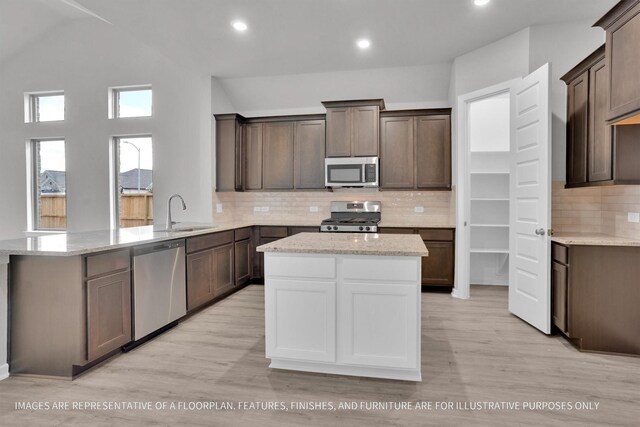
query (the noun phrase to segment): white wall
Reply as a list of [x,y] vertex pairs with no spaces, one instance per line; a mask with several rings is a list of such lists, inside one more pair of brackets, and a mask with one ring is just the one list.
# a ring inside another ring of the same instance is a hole
[[256,116],[288,114],[322,113],[326,111],[320,101],[358,99],[383,98],[388,109],[449,107],[448,94],[451,64],[437,64],[424,66],[319,73],[245,78],[231,78],[219,79],[220,85],[237,111],[246,116]]
[[[184,196],[189,209],[184,213],[176,211],[176,220],[211,221],[211,107],[211,77],[203,73],[185,67],[111,26],[96,20],[88,19],[73,22],[57,28],[20,54],[12,57],[9,63],[0,64],[0,151],[0,198],[4,205],[0,212],[0,239],[18,237],[26,230],[27,222],[25,139],[58,135],[66,139],[68,229],[73,232],[109,228],[109,138],[114,135],[141,133],[151,133],[153,137],[154,177],[154,217],[157,223],[165,220],[167,196],[177,192]],[[108,86],[153,84],[153,117],[112,120],[107,119]],[[23,92],[64,89],[66,101],[66,118],[64,122],[24,124]]]
[[552,176],[554,180],[564,180],[566,172],[566,84],[559,79],[561,77],[605,42],[605,32],[600,28],[592,28],[593,21],[568,22],[557,24],[531,27],[530,36],[530,53],[529,60],[531,72],[548,62],[552,63],[551,70],[551,94],[552,126]]

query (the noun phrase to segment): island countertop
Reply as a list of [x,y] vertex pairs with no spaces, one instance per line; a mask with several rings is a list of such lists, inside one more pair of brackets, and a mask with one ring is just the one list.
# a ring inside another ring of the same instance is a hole
[[301,233],[256,247],[258,252],[303,253],[326,254],[340,254],[386,256],[428,256],[428,251],[420,235],[390,234],[364,233]]

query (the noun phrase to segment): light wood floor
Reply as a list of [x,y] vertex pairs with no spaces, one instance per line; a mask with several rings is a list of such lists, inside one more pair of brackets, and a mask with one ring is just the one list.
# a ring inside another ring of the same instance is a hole
[[[100,426],[117,425],[231,425],[235,426],[310,425],[456,425],[518,426],[589,425],[637,426],[640,418],[640,358],[579,353],[560,337],[547,337],[508,313],[506,288],[486,287],[474,288],[469,301],[456,300],[445,294],[423,294],[422,383],[417,383],[270,370],[264,355],[263,287],[251,286],[193,317],[165,334],[127,354],[121,355],[73,382],[15,377],[0,382],[0,426],[80,425]],[[469,410],[395,411],[199,411],[178,410],[170,411],[141,410],[107,411],[21,411],[13,409],[16,401],[167,401],[322,401],[332,402],[349,401],[418,401],[485,402],[490,401],[599,402],[599,410],[585,411],[473,411]]]

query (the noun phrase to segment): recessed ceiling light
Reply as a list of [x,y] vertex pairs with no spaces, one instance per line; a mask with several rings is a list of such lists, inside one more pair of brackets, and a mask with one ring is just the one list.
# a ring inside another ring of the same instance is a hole
[[233,21],[231,24],[234,29],[241,32],[246,31],[248,27],[247,24],[241,21]]
[[356,43],[358,47],[362,49],[366,49],[369,48],[371,43],[370,42],[368,39],[361,39],[356,42]]
[[474,0],[474,4],[478,6],[483,6],[489,3],[491,1],[489,0]]

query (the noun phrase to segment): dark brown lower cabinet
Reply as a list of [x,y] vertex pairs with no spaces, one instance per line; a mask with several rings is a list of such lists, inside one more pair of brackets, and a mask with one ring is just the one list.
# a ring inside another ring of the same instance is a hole
[[88,327],[88,360],[94,360],[126,344],[131,341],[131,276],[129,271],[123,272],[87,281],[87,305]]
[[429,251],[429,257],[422,257],[422,284],[430,287],[434,287],[452,288],[454,283],[454,242],[424,241]]
[[420,234],[429,252],[429,257],[422,257],[421,280],[424,290],[451,290],[454,285],[455,251],[455,245],[454,241],[455,233],[455,229],[445,228],[421,228],[417,229],[411,228],[389,227],[380,228],[380,233],[387,234]]
[[188,255],[186,260],[187,264],[187,310],[190,311],[210,301],[214,298],[213,280],[213,250],[206,250],[198,253]]
[[[211,301],[215,298],[233,289],[235,285],[234,278],[235,270],[233,232],[224,232],[187,239],[187,252],[191,252],[191,248],[199,250],[187,254],[186,260],[187,280],[187,310],[191,311]],[[208,242],[217,246],[213,247],[202,248]]]
[[551,303],[552,309],[552,316],[553,324],[562,332],[568,335],[567,306],[568,278],[568,267],[556,261],[552,261],[551,285],[552,299]]
[[235,268],[234,261],[234,245],[230,243],[229,244],[219,247],[213,249],[214,277],[214,298],[234,288],[235,284],[234,279],[234,272]]
[[11,373],[58,377],[70,379],[119,350],[132,340],[132,290],[130,266],[130,252],[128,248],[82,256],[12,256],[10,264],[10,349],[9,356]]
[[250,281],[252,274],[253,246],[251,239],[247,239],[234,242],[235,272],[236,287],[242,285]]
[[614,246],[593,246],[579,245],[565,246],[554,243],[552,247],[552,308],[553,322],[580,350],[611,353],[640,355],[640,309],[640,247]]

